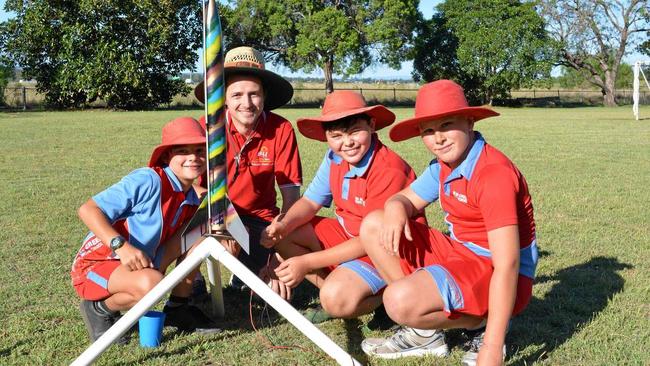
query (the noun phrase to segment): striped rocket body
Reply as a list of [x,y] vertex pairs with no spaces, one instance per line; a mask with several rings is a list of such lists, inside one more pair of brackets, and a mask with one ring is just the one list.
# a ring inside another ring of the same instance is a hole
[[225,81],[223,65],[224,59],[221,24],[214,0],[206,0],[204,4],[204,47],[205,103],[205,114],[207,126],[208,174],[208,216],[209,228],[215,228],[223,230],[226,210],[226,158],[225,123]]

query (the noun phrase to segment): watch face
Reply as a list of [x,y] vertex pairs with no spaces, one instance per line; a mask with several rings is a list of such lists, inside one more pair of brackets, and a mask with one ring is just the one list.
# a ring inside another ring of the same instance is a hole
[[112,250],[115,250],[120,248],[124,245],[125,241],[124,237],[118,236],[111,239],[110,246]]

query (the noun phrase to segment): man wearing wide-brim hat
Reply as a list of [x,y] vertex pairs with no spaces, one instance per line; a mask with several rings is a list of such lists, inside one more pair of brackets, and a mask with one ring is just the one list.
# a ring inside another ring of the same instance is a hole
[[[227,175],[228,194],[250,235],[250,255],[241,252],[238,257],[248,268],[257,273],[268,261],[272,251],[262,247],[259,243],[260,234],[280,212],[285,212],[299,198],[302,181],[302,171],[296,138],[291,123],[281,116],[270,111],[289,103],[293,95],[293,88],[286,79],[266,69],[262,53],[250,47],[237,47],[227,52],[224,59],[224,70],[226,86],[225,105],[226,103]],[[199,101],[204,102],[204,87],[202,81],[195,89],[194,93]],[[282,198],[282,206],[281,211],[276,205],[276,184],[278,185]],[[242,289],[244,284],[233,278],[230,284]],[[279,285],[278,281],[273,281],[274,287]],[[205,126],[205,119],[200,121]]]

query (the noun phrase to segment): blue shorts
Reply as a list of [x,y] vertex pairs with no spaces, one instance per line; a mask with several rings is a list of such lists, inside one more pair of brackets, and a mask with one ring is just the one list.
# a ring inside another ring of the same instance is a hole
[[357,259],[351,261],[345,262],[339,265],[339,267],[347,268],[351,270],[361,278],[369,287],[373,295],[377,294],[381,290],[386,286],[386,282],[382,279],[377,270],[373,266],[362,260]]

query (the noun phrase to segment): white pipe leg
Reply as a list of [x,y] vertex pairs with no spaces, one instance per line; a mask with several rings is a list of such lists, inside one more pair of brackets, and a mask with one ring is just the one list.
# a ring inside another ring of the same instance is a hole
[[223,292],[220,265],[214,257],[208,256],[206,261],[211,299],[211,306],[212,314],[219,318],[223,318],[225,314]]
[[172,271],[131,309],[122,316],[120,320],[116,323],[98,339],[85,350],[71,365],[75,366],[80,365],[89,365],[117,339],[135,324],[143,314],[144,314],[151,308],[183,279],[204,260],[211,254],[212,246],[223,247],[210,240],[203,240],[183,261],[178,264],[176,268]]
[[[212,256],[220,262],[245,283],[256,293],[300,331],[332,358],[340,365],[362,365],[334,342],[318,328],[303,316],[294,308],[271,289],[252,272],[220,245],[214,245],[210,247],[212,251]],[[213,238],[209,238],[205,241],[216,240]]]

